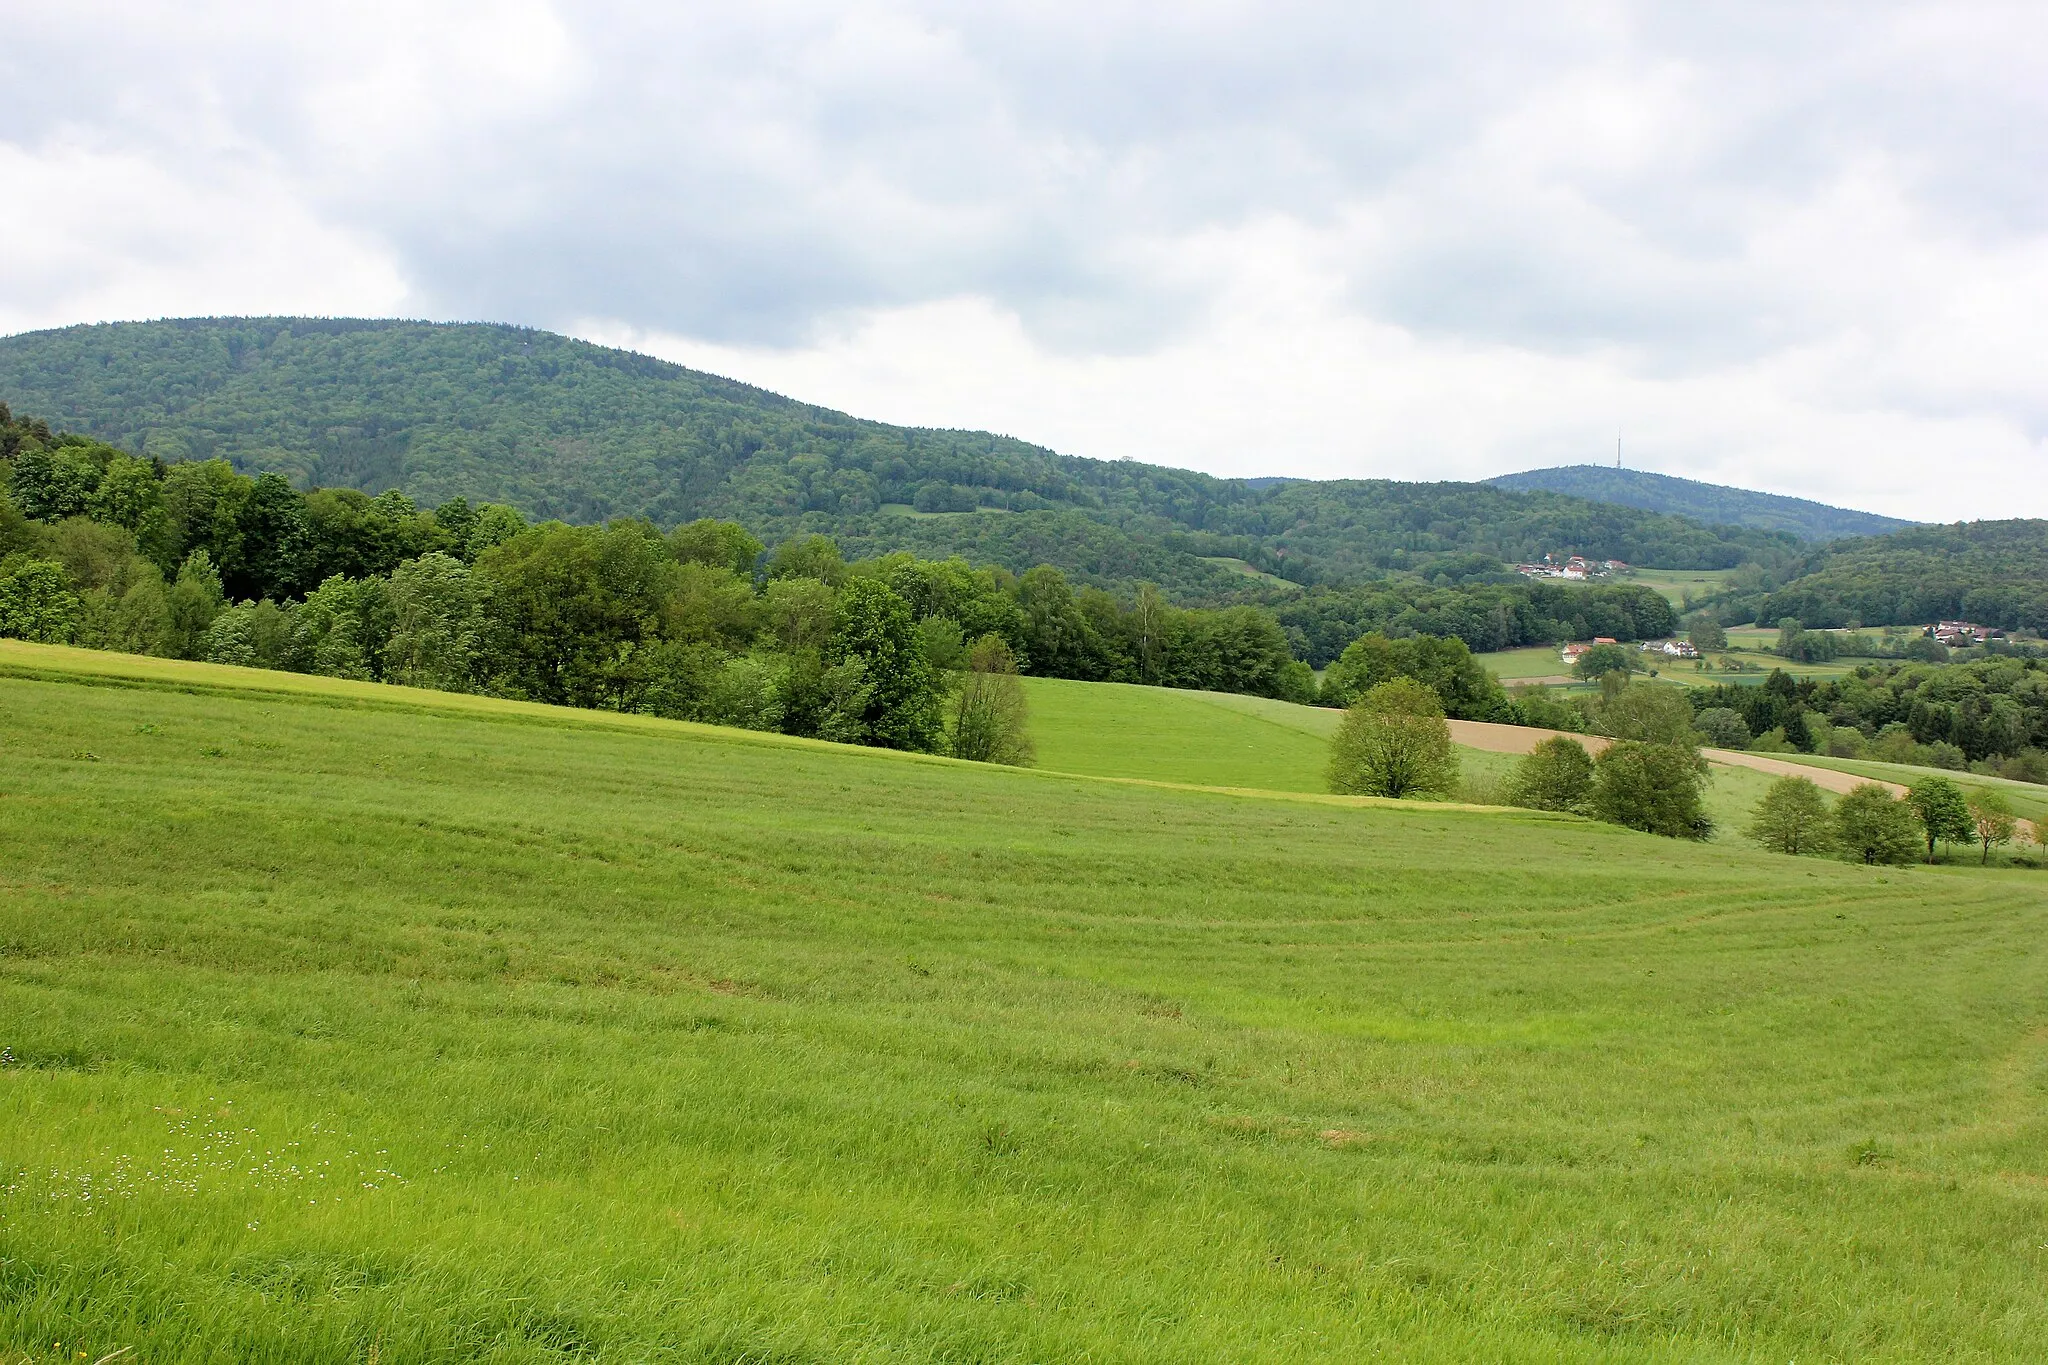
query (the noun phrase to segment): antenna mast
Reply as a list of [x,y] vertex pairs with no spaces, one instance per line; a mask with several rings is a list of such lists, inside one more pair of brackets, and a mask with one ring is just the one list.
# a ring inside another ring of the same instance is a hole
[[1621,445],[1621,437],[1619,433],[1617,434],[1615,468],[1618,470],[1622,468]]

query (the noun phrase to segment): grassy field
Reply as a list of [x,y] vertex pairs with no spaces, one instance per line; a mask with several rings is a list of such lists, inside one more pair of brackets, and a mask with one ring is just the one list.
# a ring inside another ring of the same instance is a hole
[[1000,770],[674,724],[230,669],[1,646],[0,683],[0,1340],[7,1360],[278,1361],[1781,1361],[2030,1360],[2048,1329],[2048,877],[1958,869],[1877,870],[1683,845],[1576,821],[1320,798],[1235,796]]
[[1562,662],[1559,648],[1553,644],[1518,649],[1480,653],[1473,656],[1504,683],[1509,685],[1531,679],[1569,676],[1570,668]]
[[[1341,718],[1336,710],[1247,696],[1034,678],[1025,680],[1040,768],[1074,773],[1290,792],[1324,792],[1328,740]],[[1773,779],[1763,773],[1716,765],[1707,789],[1707,810],[1716,825],[1716,841],[1738,841],[1755,804]],[[1455,745],[1464,775],[1497,784],[1505,781],[1519,759]],[[1476,799],[1488,794],[1484,786],[1465,795]]]
[[1731,570],[1672,570],[1638,569],[1616,582],[1635,583],[1655,589],[1675,606],[1683,608],[1688,597],[1694,601],[1702,600],[1721,591]]

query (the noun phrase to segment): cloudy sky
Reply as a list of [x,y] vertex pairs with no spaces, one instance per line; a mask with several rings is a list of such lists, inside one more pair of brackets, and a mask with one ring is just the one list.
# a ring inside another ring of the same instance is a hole
[[1229,474],[1461,478],[1614,456],[1635,466],[1932,519],[2048,512],[2048,5],[2030,3],[1267,3],[735,4],[129,4],[0,0],[0,333],[110,318],[279,312],[508,320],[641,349],[875,418],[1000,430],[1072,453],[1159,461]]

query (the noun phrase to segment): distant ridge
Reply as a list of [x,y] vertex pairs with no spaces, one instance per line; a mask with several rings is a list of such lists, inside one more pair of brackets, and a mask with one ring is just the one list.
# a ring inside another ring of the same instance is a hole
[[1910,521],[1789,497],[1723,486],[1651,472],[1595,465],[1577,465],[1526,471],[1485,481],[1493,486],[1514,491],[1548,491],[1660,513],[1682,515],[1707,524],[1787,532],[1811,543],[1856,536],[1881,534],[1919,524]]
[[512,504],[531,517],[581,522],[640,516],[663,528],[705,515],[738,520],[769,543],[811,533],[830,535],[852,557],[906,550],[1023,571],[1049,563],[1084,584],[1120,590],[1148,580],[1181,603],[1212,602],[1413,575],[1452,583],[1504,576],[1506,564],[1562,550],[1658,568],[1729,568],[1745,562],[1788,563],[1804,546],[1790,533],[1719,527],[1612,503],[1465,483],[1220,478],[1166,466],[1071,456],[992,432],[903,427],[854,417],[650,357],[519,326],[358,318],[188,318],[88,325],[0,337],[0,397],[19,413],[168,462],[222,457],[246,473],[275,472],[297,485],[401,491],[431,507],[451,497]]

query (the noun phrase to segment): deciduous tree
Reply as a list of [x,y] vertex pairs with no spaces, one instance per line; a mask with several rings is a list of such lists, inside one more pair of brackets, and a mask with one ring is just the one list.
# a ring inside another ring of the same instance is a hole
[[1940,777],[1930,777],[1912,785],[1905,798],[1919,819],[1925,837],[1928,861],[1934,862],[1937,842],[1960,842],[1972,839],[1974,832],[1972,815],[1961,790],[1952,780]]
[[1915,860],[1920,846],[1920,829],[1912,808],[1904,801],[1895,799],[1889,789],[1878,783],[1861,783],[1837,801],[1832,820],[1833,841],[1839,857],[1868,864],[1906,864]]
[[1703,807],[1704,764],[1691,746],[1618,740],[1598,755],[1590,801],[1591,813],[1603,821],[1670,837],[1704,840],[1713,830]]
[[1543,740],[1518,764],[1509,785],[1509,799],[1513,804],[1533,809],[1560,811],[1583,811],[1590,795],[1594,774],[1594,761],[1579,741],[1560,735]]
[[1033,759],[1033,746],[1028,734],[1028,703],[1016,669],[1015,656],[1001,636],[987,635],[977,642],[968,653],[967,665],[957,685],[948,726],[948,750],[957,758],[1027,767]]
[[1968,809],[1975,836],[1982,846],[1982,863],[1987,865],[1990,851],[2013,840],[2017,822],[2011,806],[2002,792],[1980,787],[1972,791],[1968,799]]
[[1346,713],[1333,742],[1328,777],[1333,792],[1402,798],[1449,793],[1457,782],[1457,766],[1441,702],[1434,691],[1413,678],[1399,677],[1369,689]]
[[1787,776],[1773,783],[1754,808],[1747,832],[1750,838],[1767,849],[1791,855],[1811,855],[1825,850],[1830,826],[1826,804],[1819,787],[1809,777]]

